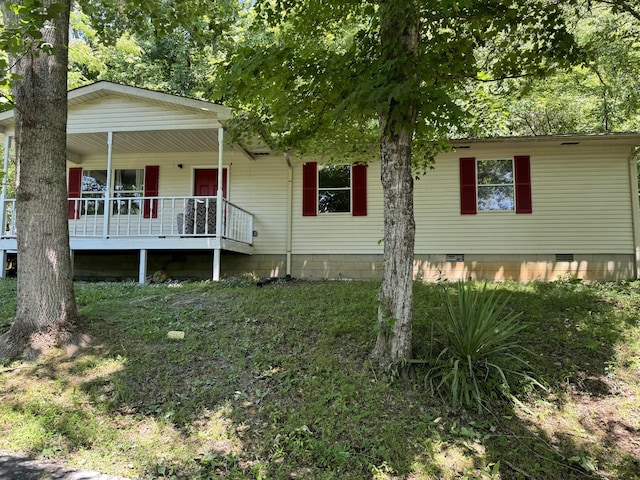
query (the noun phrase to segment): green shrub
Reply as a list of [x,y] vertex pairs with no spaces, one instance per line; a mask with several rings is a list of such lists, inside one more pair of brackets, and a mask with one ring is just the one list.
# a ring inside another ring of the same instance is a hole
[[537,383],[527,372],[529,365],[513,352],[523,349],[516,340],[516,334],[526,327],[518,322],[521,312],[510,312],[505,308],[509,299],[502,299],[496,290],[488,290],[486,282],[481,290],[477,290],[470,283],[458,282],[456,295],[451,295],[443,288],[443,296],[446,315],[436,321],[436,330],[439,335],[437,341],[441,343],[441,349],[427,373],[427,380],[431,392],[449,401],[453,407],[477,407],[479,411],[487,407],[488,401],[502,395],[512,398],[510,385],[516,379],[525,379]]

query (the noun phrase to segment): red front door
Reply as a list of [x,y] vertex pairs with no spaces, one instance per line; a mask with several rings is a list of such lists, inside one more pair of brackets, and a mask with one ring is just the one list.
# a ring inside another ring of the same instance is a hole
[[[199,196],[216,196],[218,187],[218,168],[212,169],[195,169],[194,191],[194,195]],[[223,169],[222,182],[223,180],[223,198],[227,198],[227,179],[228,173],[227,169]]]

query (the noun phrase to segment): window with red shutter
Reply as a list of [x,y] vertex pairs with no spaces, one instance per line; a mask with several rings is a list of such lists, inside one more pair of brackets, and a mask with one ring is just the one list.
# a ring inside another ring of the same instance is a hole
[[459,162],[460,170],[460,192],[461,214],[466,215],[477,213],[476,191],[476,160],[473,156],[466,158],[460,158]]
[[357,164],[352,166],[348,165],[331,165],[319,167],[317,162],[307,162],[303,167],[303,190],[302,194],[303,206],[303,216],[316,216],[320,213],[350,213],[354,216],[367,216],[367,166]]
[[528,214],[532,213],[532,195],[530,169],[530,156],[514,156],[515,182],[515,192],[516,214]]
[[525,214],[532,213],[532,203],[530,167],[530,156],[516,156],[512,159],[478,160],[472,157],[460,158],[460,184],[461,214],[475,214],[479,211],[485,212],[498,211],[513,211],[517,214]]
[[367,169],[366,165],[355,164],[352,168],[352,216],[367,216]]
[[317,216],[317,162],[308,162],[303,165],[302,174],[303,172],[303,190],[302,194],[303,208],[303,216]]
[[[157,197],[159,193],[159,166],[145,166],[144,191],[144,197]],[[157,218],[158,210],[158,204],[157,200],[146,199],[144,202],[143,211],[143,218]]]
[[[73,199],[80,199],[82,190],[82,167],[76,168],[69,168],[68,177],[68,198]],[[73,200],[68,200],[68,219],[76,219],[80,218],[81,202]]]

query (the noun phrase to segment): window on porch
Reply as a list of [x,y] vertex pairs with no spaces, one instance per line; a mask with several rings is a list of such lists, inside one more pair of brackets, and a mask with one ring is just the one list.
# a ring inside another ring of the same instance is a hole
[[[144,196],[144,169],[115,169],[114,174],[114,186],[111,196],[118,201],[113,203],[113,209],[112,213],[117,215],[140,214],[142,201],[138,199]],[[92,201],[83,202],[83,215],[104,215],[104,199],[107,188],[107,170],[82,170],[82,176],[81,199],[96,199]]]

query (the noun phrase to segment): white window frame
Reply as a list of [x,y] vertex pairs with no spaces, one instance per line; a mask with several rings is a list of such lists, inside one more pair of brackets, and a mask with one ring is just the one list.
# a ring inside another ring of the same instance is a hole
[[[516,209],[515,198],[516,193],[515,176],[515,162],[513,158],[496,158],[494,159],[476,159],[476,204],[477,212],[482,214],[491,213],[515,213]],[[480,172],[480,162],[496,162],[498,161],[509,161],[511,164],[511,182],[505,183],[481,184],[479,176]],[[511,187],[511,208],[507,209],[485,209],[481,208],[480,195],[480,190],[486,188],[499,187],[503,187],[506,186]]]
[[[337,164],[335,165],[320,165],[317,170],[317,211],[318,215],[350,215],[353,208],[353,166],[349,164]],[[325,191],[347,191],[349,194],[349,209],[345,211],[321,211],[321,194]],[[347,187],[321,187],[320,176],[323,169],[331,168],[334,167],[339,167],[348,168],[349,174],[349,182]]]
[[[114,202],[114,210],[112,213],[115,215],[142,215],[142,202],[141,197],[144,197],[144,186],[145,170],[137,168],[129,168],[127,169],[114,169],[113,174],[114,175],[113,188],[110,196],[112,200],[117,200],[117,203]],[[122,172],[128,170],[135,171],[136,180],[140,180],[139,188],[130,190],[119,190],[116,188],[123,185],[118,184],[118,172]],[[136,209],[132,209],[135,204]],[[136,198],[140,200],[131,200]]]
[[[130,201],[127,199],[142,197],[144,196],[144,179],[145,173],[144,168],[122,168],[113,170],[113,176],[114,180],[110,193],[111,200],[119,200],[124,202],[129,206],[123,214],[120,203],[114,203],[114,211],[110,213],[113,215],[142,215],[142,200],[135,201],[135,200]],[[107,175],[107,169],[82,169],[81,199],[95,199],[95,202],[83,202],[83,215],[104,215],[104,206],[105,190],[97,191],[84,191],[84,184],[85,172],[103,172]],[[126,170],[134,170],[142,181],[140,188],[133,190],[118,190],[118,173]],[[139,207],[133,213],[129,213],[132,201]],[[94,211],[87,211],[87,209],[93,205]]]

